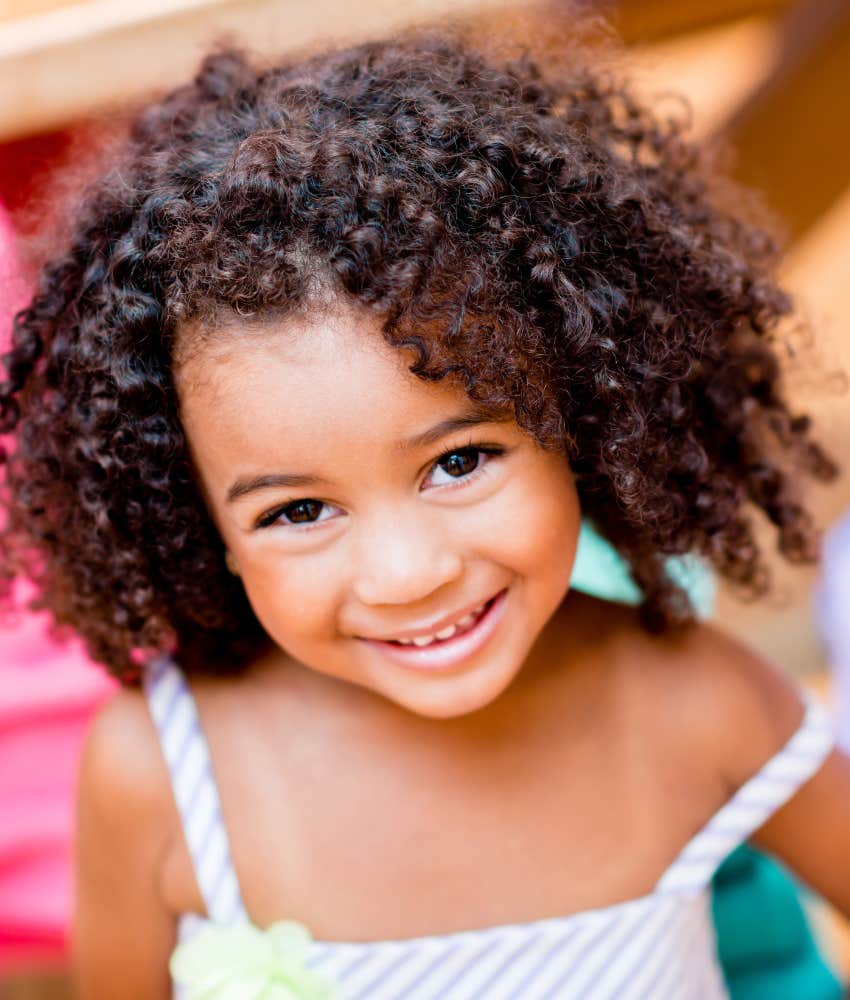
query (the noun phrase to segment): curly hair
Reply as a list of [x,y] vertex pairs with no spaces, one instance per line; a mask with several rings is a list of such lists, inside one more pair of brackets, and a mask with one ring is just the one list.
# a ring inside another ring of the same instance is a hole
[[4,457],[7,522],[0,537],[5,596],[16,573],[35,578],[41,606],[83,636],[91,656],[128,683],[136,679],[142,652],[169,648],[193,670],[237,670],[264,636],[240,584],[225,568],[223,547],[200,495],[178,413],[172,370],[179,329],[230,313],[262,319],[310,307],[322,289],[375,312],[389,344],[415,349],[412,372],[426,381],[457,377],[475,402],[509,408],[542,447],[563,449],[576,474],[583,512],[623,555],[643,593],[642,620],[653,631],[690,620],[688,598],[664,570],[667,555],[696,551],[737,584],[760,591],[767,585],[749,516],[759,507],[778,529],[778,548],[791,561],[814,559],[818,540],[809,515],[790,489],[798,471],[827,479],[835,468],[810,437],[807,418],[792,415],[780,394],[776,333],[792,303],[773,278],[779,248],[767,229],[719,203],[705,153],[684,136],[685,126],[644,106],[621,79],[577,56],[551,73],[528,57],[496,61],[451,34],[416,33],[262,68],[230,48],[208,55],[194,79],[137,114],[117,163],[85,192],[68,244],[43,266],[31,302],[16,317],[0,395],[0,433],[14,432],[15,447]]

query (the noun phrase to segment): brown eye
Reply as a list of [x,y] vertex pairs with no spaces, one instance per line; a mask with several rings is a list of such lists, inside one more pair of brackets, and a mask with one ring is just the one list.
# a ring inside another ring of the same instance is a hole
[[[455,486],[460,487],[474,482],[489,469],[492,460],[497,459],[505,454],[505,449],[500,446],[481,444],[448,450],[435,460],[425,484],[431,486]],[[452,483],[446,480],[440,481],[440,473],[449,477]]]
[[451,452],[439,460],[440,467],[452,477],[457,478],[470,474],[479,466],[479,450],[474,448],[466,448]]
[[284,528],[302,528],[306,530],[315,525],[320,525],[342,513],[339,509],[329,503],[309,498],[304,498],[273,509],[260,517],[255,524],[258,529],[279,527]]
[[309,523],[318,520],[320,514],[324,505],[318,501],[307,499],[298,501],[284,508],[281,512],[290,523]]

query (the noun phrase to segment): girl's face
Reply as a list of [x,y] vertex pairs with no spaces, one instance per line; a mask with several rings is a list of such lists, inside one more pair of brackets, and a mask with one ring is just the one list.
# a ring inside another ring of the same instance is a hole
[[209,506],[257,617],[275,643],[308,668],[373,691],[422,716],[447,718],[478,710],[498,697],[515,677],[568,590],[580,519],[576,490],[566,457],[540,449],[509,417],[479,411],[457,384],[423,382],[406,369],[412,357],[384,343],[373,317],[341,309],[332,316],[284,323],[267,331],[218,336],[216,346],[187,356],[176,373],[182,418]]

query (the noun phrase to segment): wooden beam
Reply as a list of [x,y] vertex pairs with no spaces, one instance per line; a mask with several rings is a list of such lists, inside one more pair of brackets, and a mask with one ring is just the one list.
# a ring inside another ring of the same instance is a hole
[[0,0],[0,22],[16,20],[65,6],[69,6],[78,0]]
[[783,34],[785,41],[778,54],[775,70],[760,88],[721,131],[731,139],[736,151],[736,177],[763,192],[768,204],[779,213],[788,228],[790,239],[796,239],[831,207],[850,182],[850,5],[844,0],[806,0],[789,13]]
[[692,134],[696,139],[710,136],[722,128],[762,85],[764,80],[773,73],[779,49],[776,19],[769,17],[752,17],[645,45],[635,46],[628,50],[628,69],[630,78],[645,99],[653,104],[672,93],[687,98],[692,110]]
[[369,0],[365,3],[334,0],[87,0],[24,18],[0,21],[0,141],[61,127],[75,120],[109,111],[176,84],[190,76],[204,52],[219,38],[227,37],[266,56],[327,42],[354,42],[416,23],[450,18],[456,20],[535,6],[535,0],[404,0]]
[[789,0],[689,0],[685,3],[672,0],[607,0],[600,5],[610,13],[620,36],[628,43],[648,43],[682,33],[693,32],[717,26],[723,23],[760,15],[776,15],[791,6]]

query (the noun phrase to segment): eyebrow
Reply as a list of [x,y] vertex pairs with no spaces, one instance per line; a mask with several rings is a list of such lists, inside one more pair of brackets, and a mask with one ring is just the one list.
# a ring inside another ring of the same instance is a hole
[[421,433],[399,442],[396,448],[402,452],[419,450],[435,443],[452,432],[486,423],[502,423],[508,421],[508,417],[494,410],[478,406],[468,412],[452,418],[448,418]]
[[[469,412],[441,421],[425,431],[398,442],[395,448],[402,453],[419,450],[433,444],[453,432],[485,423],[501,423],[508,422],[509,418],[502,413],[479,406]],[[306,474],[268,474],[247,478],[237,479],[230,487],[227,493],[227,502],[231,503],[252,493],[273,488],[300,488],[328,484],[322,477]]]
[[309,475],[281,474],[269,474],[249,478],[236,480],[229,488],[226,499],[230,503],[255,492],[273,488],[293,488],[308,487],[325,483],[320,477]]

